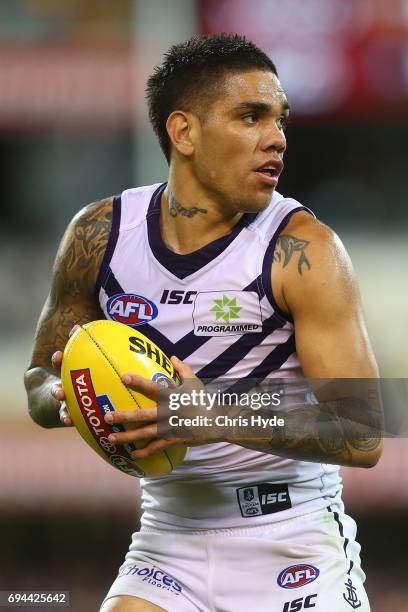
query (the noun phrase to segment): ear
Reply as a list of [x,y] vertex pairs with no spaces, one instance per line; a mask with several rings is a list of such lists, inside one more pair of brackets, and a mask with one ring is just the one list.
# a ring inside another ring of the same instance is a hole
[[199,122],[198,118],[192,113],[178,110],[171,113],[166,122],[166,128],[172,144],[181,155],[186,156],[191,156],[194,152],[198,126]]

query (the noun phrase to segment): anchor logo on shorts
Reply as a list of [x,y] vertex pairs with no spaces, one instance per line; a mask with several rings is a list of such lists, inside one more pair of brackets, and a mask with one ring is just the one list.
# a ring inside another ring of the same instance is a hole
[[248,489],[244,489],[243,494],[245,500],[247,501],[251,501],[253,500],[255,495],[254,494],[253,488],[246,488]]
[[345,583],[345,585],[347,592],[347,596],[343,592],[343,597],[348,604],[354,609],[356,609],[360,607],[361,606],[361,602],[358,598],[356,593],[356,589],[353,584],[351,579],[349,578],[347,583]]

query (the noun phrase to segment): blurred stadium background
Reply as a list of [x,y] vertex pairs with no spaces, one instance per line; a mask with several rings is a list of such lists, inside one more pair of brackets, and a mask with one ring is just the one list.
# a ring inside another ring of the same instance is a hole
[[[0,589],[62,589],[71,591],[71,610],[95,610],[113,578],[138,520],[138,482],[107,467],[84,445],[74,431],[42,430],[28,418],[21,376],[28,363],[35,322],[47,293],[55,248],[68,221],[82,205],[135,185],[166,179],[166,166],[148,125],[143,95],[145,79],[170,44],[187,39],[191,34],[224,31],[244,33],[269,53],[275,62],[293,108],[285,173],[278,190],[305,203],[340,234],[350,252],[358,274],[369,329],[384,378],[408,377],[408,206],[408,0],[97,0],[0,0],[0,175],[2,198],[0,281],[3,288],[0,307],[2,440],[0,446]],[[350,512],[357,518],[373,612],[408,612],[407,558],[408,448],[405,439],[387,440],[384,457],[374,470],[344,469],[345,497]]]

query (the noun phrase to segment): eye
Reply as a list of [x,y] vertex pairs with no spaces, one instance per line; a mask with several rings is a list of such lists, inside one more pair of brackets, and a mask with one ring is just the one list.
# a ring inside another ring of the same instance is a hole
[[287,116],[282,116],[278,118],[277,123],[280,130],[285,131],[290,121],[289,117]]
[[250,125],[252,125],[256,124],[259,118],[257,113],[249,113],[243,116],[243,118],[244,122]]

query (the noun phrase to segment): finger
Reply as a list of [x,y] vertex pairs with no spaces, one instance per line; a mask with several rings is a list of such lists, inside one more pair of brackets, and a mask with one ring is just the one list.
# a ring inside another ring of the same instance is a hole
[[65,402],[63,402],[59,410],[59,414],[60,420],[65,427],[73,426],[73,422],[68,412]]
[[177,444],[181,444],[179,439],[161,439],[159,440],[153,440],[146,446],[142,449],[139,449],[131,453],[131,456],[136,459],[141,459],[146,458],[152,455],[158,451],[168,447],[169,446]]
[[108,436],[109,441],[116,444],[124,444],[143,440],[147,441],[157,437],[157,424],[152,424],[143,427],[131,430],[124,432],[117,432],[113,433]]
[[122,382],[131,389],[139,392],[154,401],[156,401],[159,388],[158,384],[141,376],[136,375],[131,373],[126,373],[122,378]]
[[61,365],[63,357],[63,352],[61,351],[57,351],[55,352],[54,352],[51,358],[51,361],[53,368],[59,371],[61,369]]
[[80,329],[80,325],[79,324],[75,324],[72,328],[69,333],[69,337],[71,337],[76,331]]
[[182,380],[196,378],[195,374],[191,367],[184,362],[179,359],[175,356],[171,356],[171,361],[177,373]]
[[64,390],[63,390],[61,385],[57,384],[56,384],[52,386],[51,391],[52,396],[59,401],[61,401],[65,400],[65,395]]
[[125,411],[120,411],[108,412],[104,417],[106,423],[111,424],[124,424],[128,423],[139,424],[155,422],[157,421],[157,408],[149,408],[145,409],[141,408],[133,410]]

